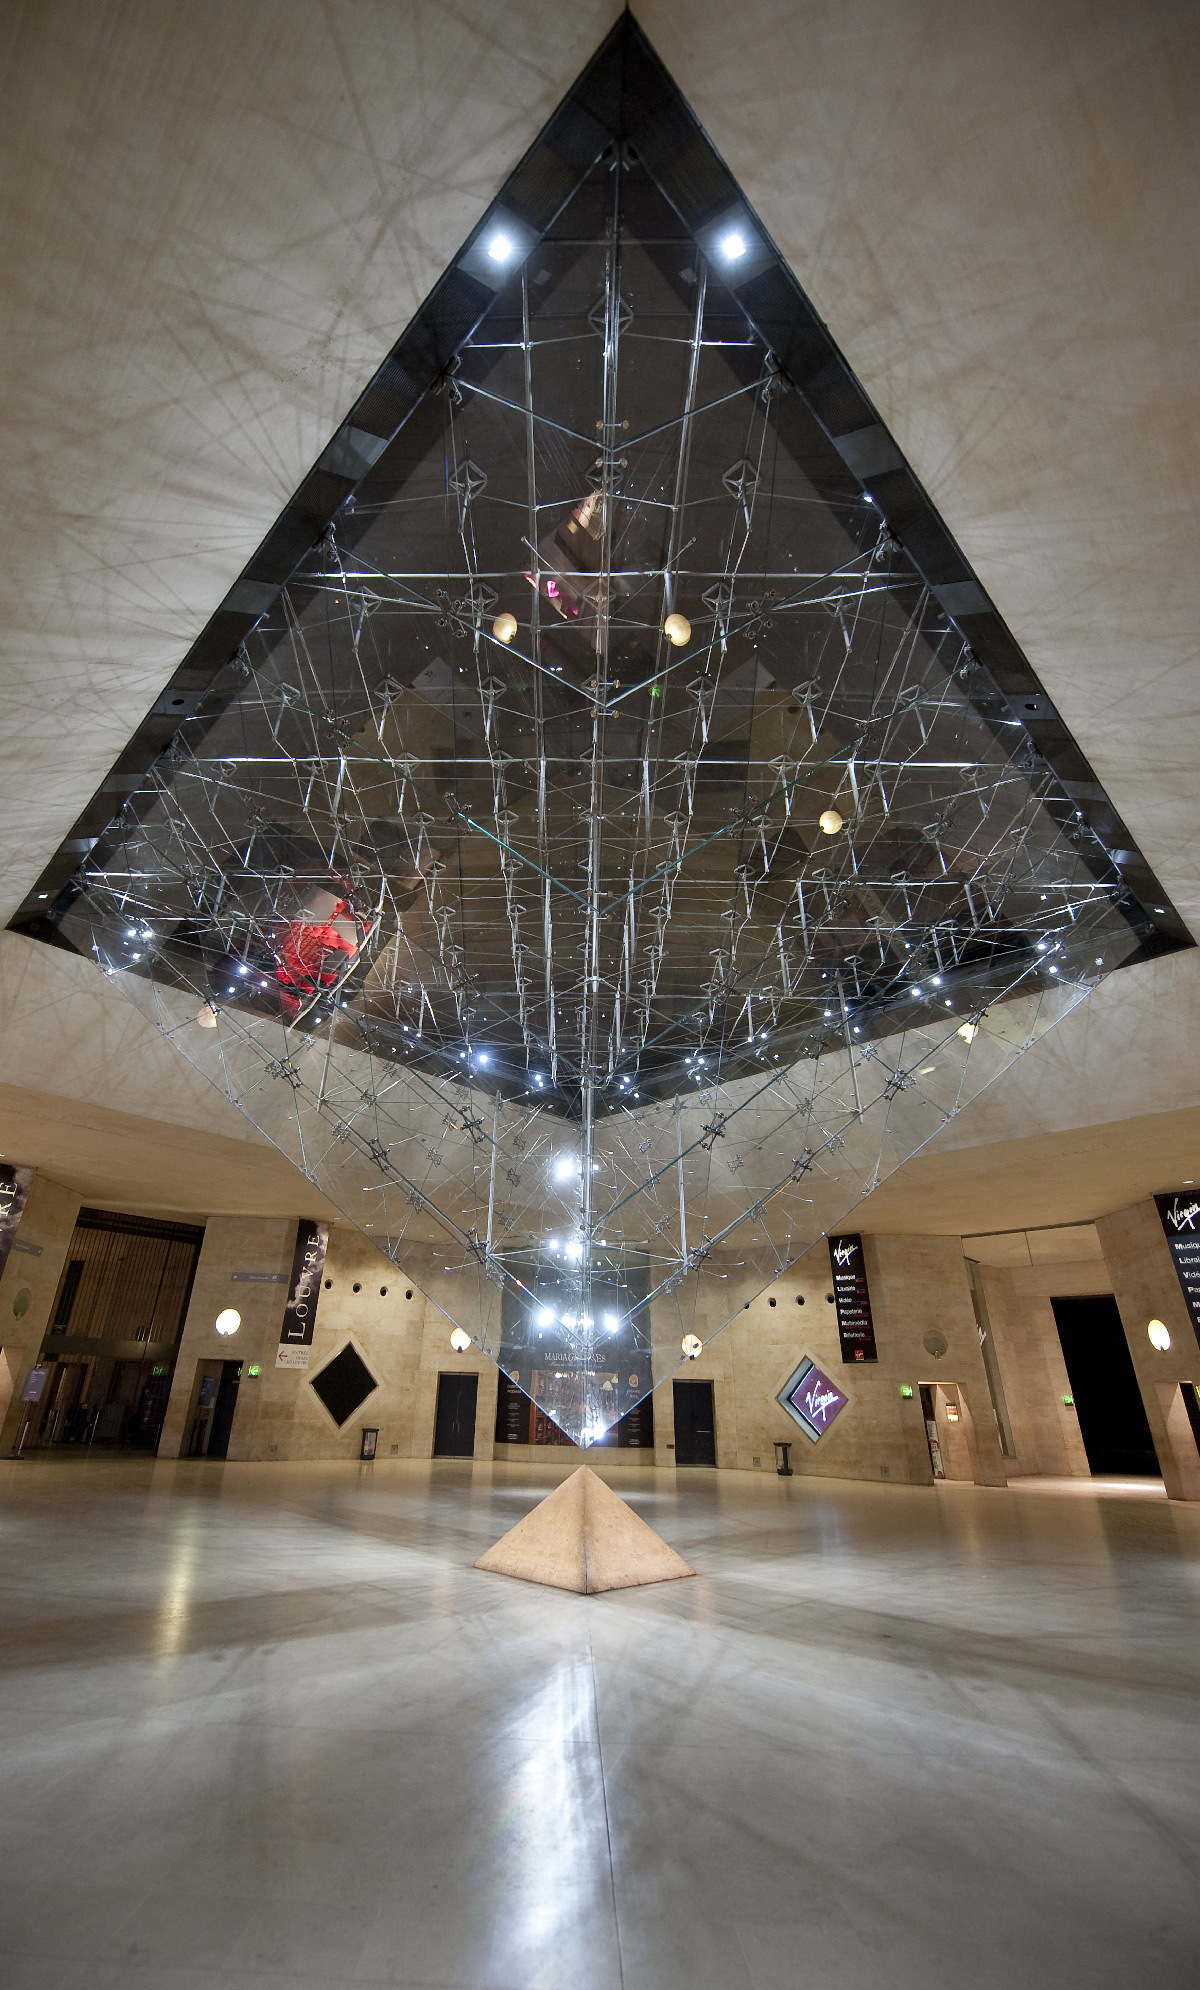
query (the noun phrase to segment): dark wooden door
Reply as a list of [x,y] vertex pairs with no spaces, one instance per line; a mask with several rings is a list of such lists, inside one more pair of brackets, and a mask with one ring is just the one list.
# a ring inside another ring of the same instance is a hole
[[715,1426],[712,1383],[705,1381],[677,1381],[673,1383],[676,1465],[716,1467]]
[[473,1374],[443,1374],[439,1378],[433,1455],[447,1457],[472,1457],[474,1448],[478,1384],[478,1376]]
[[1051,1299],[1053,1310],[1089,1465],[1093,1474],[1159,1475],[1160,1468],[1120,1315],[1114,1298],[1108,1295]]

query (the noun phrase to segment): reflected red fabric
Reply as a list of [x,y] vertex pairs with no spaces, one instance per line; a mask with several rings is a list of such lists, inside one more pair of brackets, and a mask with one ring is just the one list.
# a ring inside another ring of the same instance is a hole
[[[296,920],[287,927],[279,944],[277,977],[287,1008],[299,1008],[299,997],[308,997],[336,983],[339,970],[334,963],[337,955],[342,954],[352,958],[358,952],[358,942],[343,935],[331,923]],[[336,919],[346,912],[346,901],[339,901],[331,916]]]

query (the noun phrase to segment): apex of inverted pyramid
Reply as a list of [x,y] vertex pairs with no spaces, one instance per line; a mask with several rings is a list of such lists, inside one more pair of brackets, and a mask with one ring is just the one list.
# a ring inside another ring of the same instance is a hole
[[594,1471],[584,1465],[542,1500],[473,1565],[481,1569],[584,1594],[673,1580],[695,1573]]

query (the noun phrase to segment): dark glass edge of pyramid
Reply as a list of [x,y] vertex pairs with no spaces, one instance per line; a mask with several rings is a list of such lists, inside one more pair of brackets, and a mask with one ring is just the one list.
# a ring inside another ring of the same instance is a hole
[[[169,744],[179,724],[199,711],[212,687],[438,379],[451,367],[512,271],[489,272],[482,242],[501,223],[527,258],[609,147],[630,147],[703,251],[718,231],[744,216],[763,245],[744,281],[724,280],[844,463],[847,495],[866,495],[976,659],[975,685],[984,684],[992,696],[971,699],[982,716],[1022,725],[1040,762],[1057,778],[1071,814],[1094,832],[1123,888],[1117,905],[1137,939],[1123,966],[1191,946],[1194,941],[1007,627],[766,231],[635,20],[628,13],[617,23],[519,164],[337,430],[9,922],[9,930],[76,953],[58,923],[78,893],[86,857]],[[1080,859],[1099,877],[1098,853],[1081,850]]]

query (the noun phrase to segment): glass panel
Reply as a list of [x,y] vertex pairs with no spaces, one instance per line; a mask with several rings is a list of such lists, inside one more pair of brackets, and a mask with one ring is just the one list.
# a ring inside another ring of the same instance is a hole
[[61,926],[220,1088],[575,1440],[590,1443],[684,1362],[684,1337],[707,1340],[1139,945],[1111,861],[746,319],[722,277],[638,167],[605,163],[507,283],[450,374],[431,390],[92,855]]

